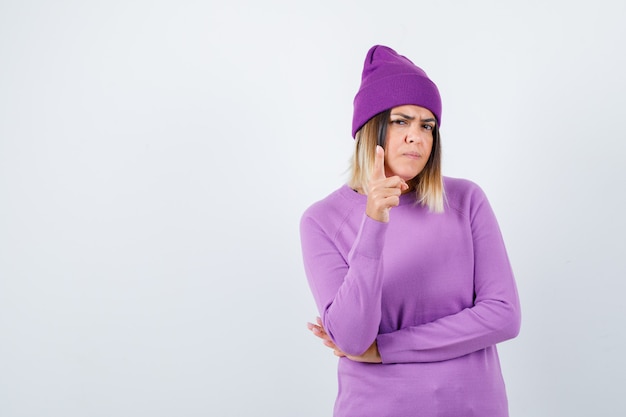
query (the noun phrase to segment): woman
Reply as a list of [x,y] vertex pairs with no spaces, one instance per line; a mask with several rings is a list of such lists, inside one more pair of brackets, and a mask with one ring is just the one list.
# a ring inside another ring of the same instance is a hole
[[321,316],[316,324],[308,323],[309,329],[340,357],[338,365],[339,390],[334,411],[335,417],[408,416],[500,417],[508,415],[507,399],[495,344],[517,336],[520,326],[520,308],[514,278],[496,219],[482,190],[470,181],[442,177],[439,127],[441,123],[441,101],[437,87],[420,68],[388,47],[376,45],[367,52],[361,86],[354,100],[353,135],[356,140],[351,177],[348,183],[306,210],[301,220],[301,241],[306,275]]

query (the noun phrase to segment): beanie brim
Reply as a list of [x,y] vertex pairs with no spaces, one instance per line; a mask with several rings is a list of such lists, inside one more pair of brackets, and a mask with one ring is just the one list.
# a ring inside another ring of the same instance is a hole
[[385,77],[362,87],[354,98],[354,108],[359,111],[353,113],[352,136],[356,138],[356,134],[369,119],[382,112],[401,105],[416,105],[430,110],[437,120],[439,126],[441,122],[441,112],[442,108],[440,94],[435,84],[429,79],[414,73],[406,73]]

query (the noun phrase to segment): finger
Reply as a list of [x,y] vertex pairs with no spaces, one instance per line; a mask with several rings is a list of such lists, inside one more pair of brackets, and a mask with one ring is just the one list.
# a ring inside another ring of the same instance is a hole
[[335,356],[341,357],[345,357],[346,356],[345,353],[342,352],[338,350],[334,350],[334,352],[333,352]]
[[374,164],[372,179],[375,180],[381,180],[386,178],[385,172],[384,161],[384,150],[381,146],[377,145],[376,150]]
[[335,350],[337,349],[337,347],[332,341],[328,339],[324,339],[323,344],[328,347]]
[[307,328],[313,333],[318,335],[324,333],[322,328],[314,324],[309,322],[308,324],[307,322]]
[[307,322],[307,326],[311,331],[312,329],[313,328],[317,328],[321,330],[321,331],[325,331],[320,317],[316,317],[316,323],[318,324],[314,324],[310,322]]
[[390,191],[390,189],[398,189],[403,190],[406,186],[408,189],[408,185],[405,180],[398,176],[392,176],[390,177],[386,177],[385,181],[378,183],[378,186],[380,189]]
[[316,336],[323,339],[327,338],[327,336],[325,332],[317,326],[310,324],[312,325],[308,326],[309,330]]
[[326,334],[326,332],[321,319],[320,317],[316,317],[317,326],[320,331],[325,334]]

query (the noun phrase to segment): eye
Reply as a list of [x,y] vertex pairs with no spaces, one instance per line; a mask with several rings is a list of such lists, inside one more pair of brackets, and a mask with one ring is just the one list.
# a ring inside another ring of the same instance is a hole
[[434,129],[434,126],[430,124],[425,124],[422,126],[425,130],[429,130],[430,131]]
[[390,124],[394,124],[402,126],[407,124],[407,121],[403,119],[392,119],[391,121],[390,119]]

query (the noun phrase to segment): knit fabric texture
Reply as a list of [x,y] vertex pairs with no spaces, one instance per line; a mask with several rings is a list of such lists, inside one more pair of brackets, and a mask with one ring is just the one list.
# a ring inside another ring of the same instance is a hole
[[338,361],[338,390],[334,417],[420,416],[425,417],[508,417],[507,398],[496,347],[498,343],[516,336],[520,328],[520,306],[514,278],[497,221],[483,191],[470,181],[444,177],[447,201],[444,213],[433,213],[415,202],[413,192],[400,196],[400,205],[391,209],[389,223],[378,222],[365,215],[367,197],[344,186],[307,209],[301,218],[301,238],[305,271],[325,329],[338,347],[347,354],[360,355],[376,340],[383,364],[360,363],[344,357]]
[[380,45],[374,45],[367,53],[363,68],[361,85],[354,99],[354,107],[352,127],[352,136],[356,138],[356,133],[370,118],[383,111],[402,105],[416,105],[426,108],[432,112],[441,126],[442,107],[440,94],[436,85],[430,80],[425,72],[405,57],[388,47]]

